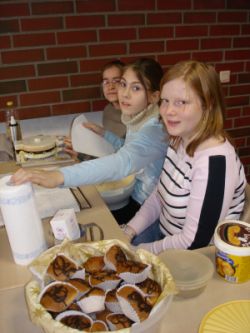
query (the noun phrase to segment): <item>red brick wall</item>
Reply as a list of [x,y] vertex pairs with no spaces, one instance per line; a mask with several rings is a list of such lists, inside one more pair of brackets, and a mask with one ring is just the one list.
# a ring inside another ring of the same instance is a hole
[[[3,110],[7,100],[13,100],[18,110],[21,119],[100,110],[104,104],[100,91],[100,69],[109,59],[120,58],[126,62],[142,56],[154,56],[166,69],[177,61],[189,58],[205,61],[215,65],[217,70],[231,70],[231,80],[229,84],[224,84],[227,105],[226,126],[235,139],[241,159],[245,166],[250,182],[250,0],[89,0],[75,1],[71,0],[51,1],[1,1],[0,3],[0,109]],[[3,121],[3,112],[0,112],[0,121]]]

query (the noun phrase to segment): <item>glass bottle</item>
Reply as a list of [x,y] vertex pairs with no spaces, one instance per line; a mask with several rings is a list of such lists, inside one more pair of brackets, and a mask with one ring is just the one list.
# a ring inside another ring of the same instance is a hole
[[19,120],[18,122],[17,117],[16,110],[14,109],[14,105],[13,101],[7,101],[6,106],[5,114],[6,124],[6,135],[8,139],[14,143],[17,140],[21,140],[22,138],[21,130]]

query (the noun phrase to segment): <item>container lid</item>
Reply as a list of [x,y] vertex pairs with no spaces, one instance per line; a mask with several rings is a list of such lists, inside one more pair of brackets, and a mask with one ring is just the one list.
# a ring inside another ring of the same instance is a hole
[[250,224],[241,221],[235,220],[227,220],[223,221],[216,227],[214,235],[214,243],[217,249],[223,252],[234,255],[245,256],[250,256]]
[[212,262],[209,258],[202,254],[192,250],[170,249],[160,254],[160,258],[164,261],[174,278],[176,284],[178,288],[183,289],[193,289],[200,286],[204,285],[212,276],[214,272],[214,266]]
[[225,333],[249,333],[250,313],[250,300],[234,300],[236,301],[231,301],[220,305],[214,308],[206,314],[202,321],[199,329],[199,333],[212,333],[216,332]]
[[17,142],[16,141],[15,148],[17,150],[22,150],[28,152],[41,152],[52,149],[56,146],[56,138],[55,136],[43,135],[36,135],[38,136],[33,136],[25,138],[24,139]]

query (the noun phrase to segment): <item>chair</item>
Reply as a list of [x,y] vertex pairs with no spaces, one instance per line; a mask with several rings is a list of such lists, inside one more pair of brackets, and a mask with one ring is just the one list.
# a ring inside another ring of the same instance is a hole
[[246,186],[245,193],[246,191],[246,199],[244,207],[243,212],[240,219],[242,221],[246,221],[244,222],[250,223],[250,185],[249,182]]

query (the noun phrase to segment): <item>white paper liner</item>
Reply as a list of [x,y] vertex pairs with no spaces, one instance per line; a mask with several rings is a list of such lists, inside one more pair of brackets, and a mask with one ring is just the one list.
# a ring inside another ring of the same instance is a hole
[[97,287],[105,291],[112,289],[115,289],[117,287],[121,280],[120,279],[118,280],[108,280],[100,283],[96,285],[92,285],[90,281],[89,279],[89,282],[92,287]]
[[112,312],[122,314],[123,312],[120,305],[118,301],[116,302],[105,302],[105,304],[106,308]]
[[85,270],[84,268],[79,270],[78,270],[71,276],[71,280],[73,278],[79,278],[84,280],[85,278],[86,273],[85,275]]
[[105,295],[103,296],[94,296],[96,295],[88,297],[87,297],[77,301],[77,303],[80,307],[82,311],[86,313],[90,313],[104,310],[105,308],[104,304],[105,302]]
[[123,272],[118,274],[118,276],[126,282],[129,283],[136,284],[144,281],[148,276],[151,269],[151,265],[148,265],[143,271],[139,273]]

